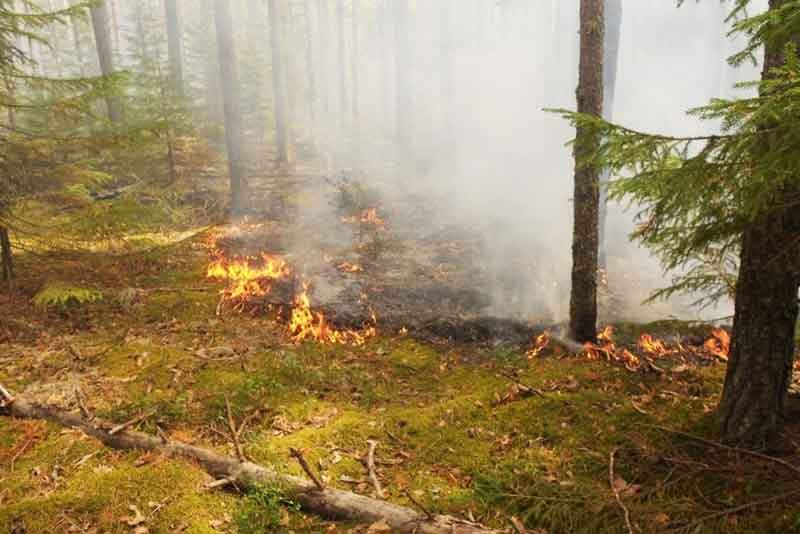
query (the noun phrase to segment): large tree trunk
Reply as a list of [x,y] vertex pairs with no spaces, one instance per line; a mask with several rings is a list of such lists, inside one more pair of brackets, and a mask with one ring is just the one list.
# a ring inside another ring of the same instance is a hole
[[[798,312],[797,294],[800,277],[797,240],[800,235],[800,212],[795,207],[800,195],[800,191],[787,185],[772,195],[771,203],[772,209],[748,227],[743,236],[740,257],[740,267],[736,290],[734,323],[731,350],[720,406],[720,415],[723,437],[727,441],[756,447],[765,445],[775,437],[781,422],[795,355],[794,338]],[[772,69],[785,64],[785,42],[767,42],[762,79],[770,79]],[[770,0],[770,9],[777,9],[788,0]],[[784,141],[770,134],[765,143],[779,143]],[[764,129],[772,126],[766,123]]]
[[216,31],[224,114],[226,144],[233,212],[243,209],[247,187],[242,158],[242,133],[243,124],[241,110],[238,69],[233,33],[233,24],[229,0],[215,0],[215,15]]
[[170,80],[171,87],[174,95],[179,96],[183,96],[183,70],[182,43],[179,11],[177,0],[165,0],[165,14],[167,30]]
[[[578,128],[574,150],[576,163],[574,191],[574,215],[572,283],[570,303],[570,336],[578,342],[592,341],[596,338],[597,308],[598,233],[599,205],[599,170],[596,166],[587,164],[585,160],[598,149],[600,140],[597,136]],[[579,81],[577,92],[577,107],[579,113],[602,116],[603,94],[604,0],[580,0],[580,48]]]
[[113,426],[98,420],[88,421],[79,415],[55,408],[41,405],[20,397],[9,399],[6,395],[7,391],[0,385],[0,414],[19,418],[44,420],[67,427],[77,429],[112,448],[125,450],[136,449],[147,451],[156,451],[168,457],[182,457],[196,462],[211,475],[220,479],[227,478],[239,488],[248,489],[263,485],[276,485],[284,489],[291,498],[306,510],[328,519],[374,523],[382,521],[388,525],[392,532],[408,534],[498,534],[500,532],[450,516],[436,515],[431,517],[412,509],[349,492],[330,488],[319,489],[308,480],[294,476],[281,474],[271,468],[221,455],[204,448],[160,438],[139,432],[127,430],[111,434],[108,429]]
[[9,235],[8,228],[0,226],[0,272],[2,275],[0,278],[7,283],[10,290],[13,286],[14,274],[12,250]]
[[[103,76],[109,76],[114,73],[113,58],[113,50],[109,25],[108,7],[106,1],[103,1],[91,8],[91,15],[99,61],[100,66]],[[115,95],[108,95],[106,98],[109,119],[115,124],[120,124],[123,120],[123,109],[120,97]]]
[[270,35],[272,81],[273,89],[273,100],[276,134],[277,166],[288,164],[288,139],[286,105],[286,96],[284,87],[282,39],[280,15],[276,0],[268,0],[268,12]]
[[[604,81],[603,116],[606,121],[613,121],[613,112],[617,78],[622,18],[622,0],[606,0],[605,11],[605,19],[606,23],[604,43]],[[607,194],[605,185],[600,188],[600,209],[598,233],[598,248],[599,252],[598,263],[599,268],[604,271],[607,269],[607,253],[606,232],[607,210]],[[610,174],[607,169],[603,169],[601,180],[605,184],[610,178]]]

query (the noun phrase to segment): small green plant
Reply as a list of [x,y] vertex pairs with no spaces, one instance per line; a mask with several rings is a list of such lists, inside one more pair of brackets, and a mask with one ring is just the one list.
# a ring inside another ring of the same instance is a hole
[[239,510],[234,519],[238,534],[261,534],[265,532],[275,532],[282,531],[285,526],[285,511],[299,511],[299,504],[285,498],[283,489],[278,486],[257,486],[247,494],[243,501]]
[[67,285],[62,283],[48,283],[34,296],[33,301],[35,305],[44,308],[55,308],[62,309],[73,306],[80,306],[89,303],[97,302],[103,300],[103,295],[100,291],[93,289]]

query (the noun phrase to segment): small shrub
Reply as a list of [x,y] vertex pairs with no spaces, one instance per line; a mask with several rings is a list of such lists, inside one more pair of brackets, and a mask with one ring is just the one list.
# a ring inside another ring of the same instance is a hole
[[60,283],[48,283],[34,296],[33,301],[35,305],[44,308],[53,308],[64,309],[70,307],[78,307],[88,303],[97,302],[103,300],[103,295],[100,291],[93,289],[67,285]]

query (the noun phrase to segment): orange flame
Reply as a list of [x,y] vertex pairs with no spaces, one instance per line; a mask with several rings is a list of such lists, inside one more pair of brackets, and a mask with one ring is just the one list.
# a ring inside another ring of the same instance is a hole
[[344,261],[337,266],[337,269],[342,272],[349,273],[353,273],[362,272],[363,268],[359,265]]
[[650,355],[659,357],[667,354],[670,352],[663,341],[655,338],[649,334],[645,333],[642,333],[638,342],[638,346],[645,352]]
[[721,359],[722,360],[727,361],[730,350],[730,337],[727,331],[721,328],[716,327],[712,329],[710,338],[705,341],[704,348],[708,353]]
[[292,274],[289,266],[283,259],[263,253],[257,258],[251,257],[229,260],[224,257],[221,252],[216,251],[217,258],[207,268],[206,276],[211,279],[229,281],[229,287],[222,291],[225,299],[236,299],[263,295],[269,293],[271,289],[270,281],[286,278]]
[[288,328],[290,334],[294,342],[301,342],[310,340],[325,344],[343,344],[357,346],[363,346],[368,339],[377,335],[377,318],[373,312],[372,317],[372,325],[366,325],[363,331],[349,330],[338,330],[329,324],[323,313],[312,311],[308,294],[309,284],[304,282],[302,293],[295,298],[294,306]]
[[385,226],[385,222],[377,213],[377,208],[370,208],[362,211],[360,215],[344,218],[343,221],[349,224],[354,224],[359,223],[367,225],[373,225],[379,227]]
[[534,341],[533,347],[526,352],[526,356],[530,359],[536,358],[550,343],[550,331],[545,331],[534,338]]

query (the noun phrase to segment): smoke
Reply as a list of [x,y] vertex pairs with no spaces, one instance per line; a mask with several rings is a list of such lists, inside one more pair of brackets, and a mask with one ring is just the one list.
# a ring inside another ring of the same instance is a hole
[[[330,173],[363,171],[365,184],[380,190],[387,205],[417,198],[434,209],[422,229],[418,220],[411,223],[421,235],[452,227],[481,241],[482,289],[493,298],[492,314],[530,319],[564,319],[568,309],[571,260],[573,161],[568,142],[575,134],[568,124],[543,108],[575,107],[579,42],[578,27],[579,0],[429,0],[412,2],[405,25],[410,33],[398,39],[394,1],[359,4],[358,115],[349,100],[340,108],[340,72],[348,99],[353,96],[352,63],[353,35],[349,9],[345,3],[345,63],[338,64],[336,1],[307,2],[308,17],[287,34],[289,102],[295,140],[308,141],[313,126],[313,140]],[[723,63],[741,44],[725,38],[724,5],[717,1],[687,2],[679,9],[672,0],[622,0],[623,15],[613,120],[640,130],[693,135],[711,132],[718,126],[687,117],[685,110],[708,102],[709,98],[733,96],[733,83],[758,77],[754,65],[735,69]],[[647,294],[669,282],[655,257],[627,238],[633,228],[636,207],[610,205],[607,226],[610,288],[616,295],[614,317],[640,320],[665,316],[696,317],[698,312],[687,306],[688,298],[647,306],[640,304]],[[339,216],[319,198],[303,207],[304,228]],[[396,128],[402,122],[411,124],[410,147],[397,163]],[[310,35],[314,88],[308,80],[306,45]],[[267,37],[261,42],[244,42],[268,58]],[[750,10],[764,10],[767,0],[756,0]],[[260,87],[244,94],[262,95],[269,87]],[[301,256],[313,256],[306,239]],[[397,43],[407,43],[408,50],[397,50]],[[711,314],[726,312],[729,302]]]

